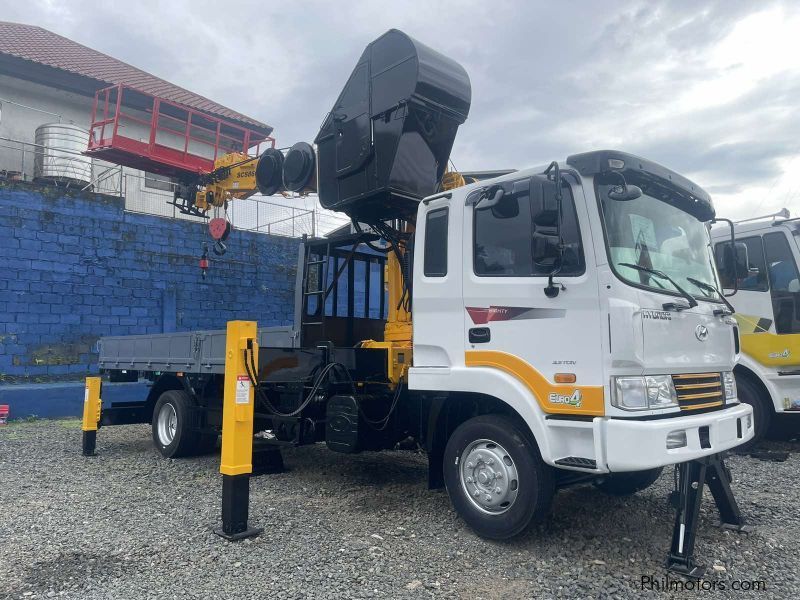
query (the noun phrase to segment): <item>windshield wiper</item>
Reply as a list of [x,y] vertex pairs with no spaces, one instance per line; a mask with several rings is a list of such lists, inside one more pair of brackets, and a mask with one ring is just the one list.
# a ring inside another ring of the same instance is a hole
[[[694,297],[677,284],[671,277],[661,271],[630,263],[617,263],[621,266],[632,268],[638,271],[648,273],[664,279],[671,283],[680,294],[686,299],[689,304],[688,308],[696,307],[698,304]],[[670,303],[674,308],[675,304]]]
[[686,280],[693,284],[699,288],[711,292],[716,293],[721,300],[730,311],[732,315],[735,311],[734,307],[730,304],[718,288],[711,284],[702,281],[692,277],[686,277]]

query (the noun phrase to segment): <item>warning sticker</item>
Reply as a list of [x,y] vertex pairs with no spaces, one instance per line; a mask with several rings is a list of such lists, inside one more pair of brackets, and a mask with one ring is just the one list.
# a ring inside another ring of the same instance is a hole
[[87,388],[86,386],[85,391],[84,403],[88,403],[89,401],[90,391],[88,386]]
[[238,375],[237,380],[235,398],[235,404],[248,404],[250,400],[250,391],[251,383],[249,377],[246,375]]

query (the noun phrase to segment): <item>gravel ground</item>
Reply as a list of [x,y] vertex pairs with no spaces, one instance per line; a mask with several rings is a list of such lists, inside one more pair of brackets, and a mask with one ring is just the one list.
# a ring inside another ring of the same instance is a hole
[[[151,446],[149,426],[110,427],[98,432],[98,457],[81,457],[78,421],[41,421],[0,427],[0,597],[97,599],[102,598],[382,598],[467,597],[471,599],[533,597],[669,597],[665,592],[641,593],[641,576],[664,580],[663,563],[670,539],[673,514],[664,501],[673,481],[670,468],[653,487],[628,499],[608,498],[589,485],[562,490],[556,498],[552,519],[511,542],[495,543],[476,538],[455,515],[445,493],[426,490],[426,458],[410,452],[366,453],[350,457],[329,452],[322,445],[283,451],[288,472],[251,479],[250,523],[266,528],[260,538],[229,544],[210,532],[219,523],[221,482],[217,456],[165,461]],[[797,558],[800,548],[798,443],[771,443],[770,448],[790,451],[786,462],[771,462],[743,456],[732,457],[734,488],[745,516],[757,528],[753,534],[737,534],[713,527],[716,515],[712,500],[705,500],[696,557],[713,568],[704,585],[715,586],[719,596],[741,597],[742,592],[733,590],[735,582],[763,581],[769,598],[797,598],[800,592]]]

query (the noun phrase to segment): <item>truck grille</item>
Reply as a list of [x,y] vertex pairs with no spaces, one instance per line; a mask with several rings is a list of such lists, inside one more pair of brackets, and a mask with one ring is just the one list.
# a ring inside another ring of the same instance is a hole
[[700,373],[696,374],[687,374],[673,375],[673,381],[681,410],[696,410],[720,406],[724,405],[724,393],[720,373]]

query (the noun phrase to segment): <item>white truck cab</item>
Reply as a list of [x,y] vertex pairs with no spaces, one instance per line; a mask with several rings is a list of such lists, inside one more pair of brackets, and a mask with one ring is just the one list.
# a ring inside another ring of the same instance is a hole
[[706,224],[715,214],[706,192],[683,177],[649,161],[623,153],[602,151],[571,156],[561,165],[521,171],[426,198],[419,207],[414,265],[414,358],[409,374],[409,389],[481,395],[500,399],[525,420],[546,463],[557,468],[596,473],[644,471],[725,451],[750,439],[754,432],[750,406],[739,402],[732,373],[736,358],[736,323],[721,298]]
[[771,216],[752,219],[734,224],[735,236],[740,255],[746,255],[747,267],[736,272],[731,260],[726,260],[725,250],[731,237],[728,227],[712,229],[716,257],[723,285],[728,291],[737,290],[729,301],[735,306],[741,344],[741,357],[734,371],[742,400],[753,405],[756,422],[756,438],[762,437],[772,424],[796,431],[800,417],[800,275],[798,271],[800,221]]

